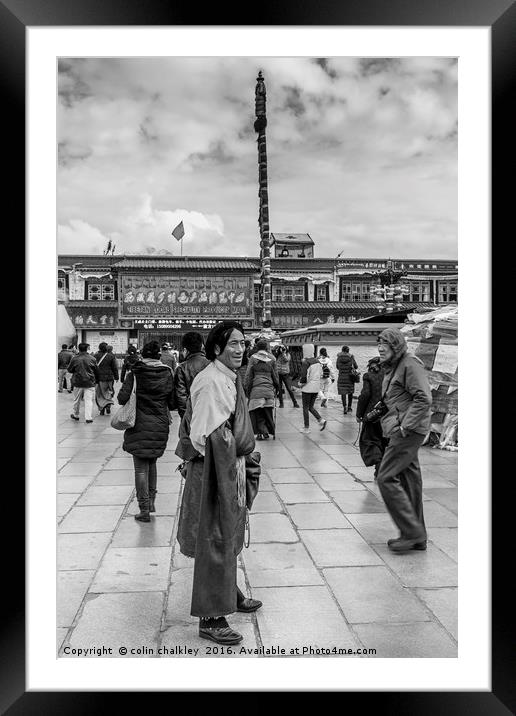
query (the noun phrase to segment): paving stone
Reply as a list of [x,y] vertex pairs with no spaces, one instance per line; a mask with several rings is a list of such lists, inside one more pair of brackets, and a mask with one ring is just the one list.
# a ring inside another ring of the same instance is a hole
[[135,481],[134,470],[116,470],[104,471],[103,469],[95,479],[94,485],[98,486],[119,485],[130,485],[134,486]]
[[434,474],[428,474],[425,470],[425,474],[423,476],[423,489],[426,493],[429,489],[442,488],[456,489],[456,485],[450,480]]
[[450,489],[444,488],[426,488],[425,486],[424,491],[427,496],[456,515],[458,512],[458,501],[457,490],[454,486]]
[[385,508],[384,504],[367,490],[363,491],[355,490],[348,490],[346,491],[331,491],[330,495],[339,507],[345,514],[362,513],[380,513],[385,512]]
[[263,469],[260,476],[259,485],[259,492],[269,492],[275,490],[269,476]]
[[92,481],[92,477],[89,476],[85,477],[66,477],[64,478],[58,477],[57,482],[57,492],[70,494],[74,493],[79,494],[85,490]]
[[312,529],[351,528],[351,525],[341,512],[332,503],[304,503],[300,504],[287,505],[287,510],[298,529]]
[[250,522],[251,538],[253,543],[264,542],[296,542],[300,539],[292,526],[288,517],[284,514],[272,513],[268,513],[258,514],[250,514]]
[[351,524],[360,534],[368,544],[386,543],[388,539],[399,537],[399,530],[388,513],[384,514],[348,514],[347,518]]
[[376,657],[385,658],[457,658],[457,646],[443,628],[434,622],[417,622],[409,625],[393,624],[366,624],[356,625],[354,628],[365,648],[376,648]]
[[347,621],[351,623],[386,622],[402,622],[429,621],[431,617],[418,599],[407,589],[402,587],[385,566],[362,566],[360,567],[328,568],[323,570],[324,575],[342,609]]
[[374,483],[374,467],[366,467],[362,465],[358,466],[354,465],[350,465],[345,468],[346,470],[346,474],[353,476],[362,482]]
[[280,468],[293,467],[299,467],[300,465],[299,461],[287,450],[277,450],[272,453],[266,452],[260,448],[259,450],[262,456],[262,464],[266,467]]
[[70,462],[59,472],[60,476],[94,476],[98,474],[102,466],[100,462],[90,463],[86,463]]
[[305,548],[301,543],[281,544],[255,544],[251,543],[250,547],[244,550],[243,559],[245,563],[247,576],[254,593],[255,588],[266,586],[282,586],[321,585],[323,581],[319,573],[315,568]]
[[330,500],[321,488],[314,484],[277,484],[276,489],[280,497],[284,502],[289,504],[298,503],[305,503],[326,502]]
[[[112,650],[112,654],[103,654],[104,658],[136,658],[157,656],[159,630],[164,598],[164,592],[156,592],[113,594],[101,594],[89,595],[79,622],[75,628],[69,641],[69,647],[87,649],[102,646]],[[129,650],[144,647],[152,649],[154,653],[141,655],[128,653],[124,655],[119,654],[119,647],[125,647]],[[69,658],[82,658],[64,654],[60,654]]]
[[62,469],[69,461],[69,458],[57,458],[57,469],[58,471]]
[[71,509],[74,504],[79,498],[79,493],[74,493],[70,494],[57,494],[56,509],[58,519],[64,517]]
[[[199,637],[198,633],[199,619],[190,615],[190,611],[193,576],[193,569],[179,569],[172,572],[161,644],[163,652],[161,657],[166,658],[182,657],[191,658],[196,654],[180,654],[174,653],[174,648],[180,646],[187,646],[193,649],[198,649],[197,657],[220,658],[252,656],[240,651],[241,647],[248,649],[254,649],[258,647],[254,626],[254,618],[252,614],[234,613],[227,617],[229,624],[245,638],[241,643],[232,647],[232,654],[227,654],[227,648],[222,656],[219,645],[219,654],[215,653],[216,644]],[[247,595],[242,569],[237,569],[237,581],[243,592]],[[171,654],[166,654],[165,649],[170,650]]]
[[343,471],[339,474],[314,474],[313,477],[322,489],[328,492],[331,492],[347,490],[366,490],[365,486],[355,480],[347,473]]
[[326,529],[322,530],[300,530],[299,535],[318,567],[368,565],[381,564],[381,560],[373,549],[352,529]]
[[74,457],[74,461],[77,461],[79,463],[94,463],[103,464],[110,459],[110,455],[111,451],[107,446],[102,446],[102,450],[80,450]]
[[57,627],[56,630],[56,652],[58,652],[62,645],[68,632],[69,628],[67,627]]
[[174,517],[166,516],[159,516],[152,519],[150,523],[142,523],[135,520],[131,515],[121,520],[113,537],[112,544],[113,547],[146,547],[169,546],[172,542],[172,535],[174,524]]
[[92,486],[87,489],[77,503],[79,506],[94,505],[125,505],[133,494],[134,486]]
[[458,640],[458,590],[455,588],[440,588],[438,589],[416,589],[415,591],[419,598],[424,602],[454,639]]
[[265,648],[278,647],[285,649],[288,656],[291,649],[299,649],[299,655],[303,655],[303,649],[332,649],[333,647],[345,649],[355,649],[358,645],[326,587],[322,586],[303,587],[259,588],[253,590],[253,596],[262,601],[264,606],[256,612],[256,615],[262,643]]
[[408,587],[421,587],[425,588],[457,586],[457,564],[450,558],[438,549],[430,541],[427,551],[411,551],[407,553],[394,553],[385,545],[375,545],[376,552],[398,576],[401,582]]
[[424,502],[424,516],[426,527],[457,527],[457,515],[436,502],[429,500]]
[[76,446],[62,447],[59,444],[56,449],[58,458],[73,457],[77,452],[80,448]]
[[57,530],[61,533],[104,532],[110,532],[114,530],[124,508],[121,504],[114,506],[95,506],[81,507],[75,506],[66,516]]
[[178,472],[176,476],[168,476],[166,477],[158,475],[157,486],[158,494],[167,494],[176,493],[176,494],[180,492],[183,481]]
[[[352,472],[363,470],[365,466],[359,454],[357,455],[338,455],[334,456],[335,460],[338,464]],[[370,472],[368,469],[363,472],[368,475]]]
[[252,505],[251,513],[276,512],[283,512],[283,508],[275,493],[269,492],[261,492],[259,491]]
[[105,554],[89,592],[161,591],[166,589],[171,558],[172,548],[168,546],[160,547],[134,548],[110,547]]
[[94,570],[59,571],[57,577],[57,621],[56,623],[58,627],[67,627],[71,626],[78,611],[94,575]]
[[[151,514],[156,516],[161,515],[175,515],[179,508],[178,503],[179,497],[179,493],[163,493],[158,491],[155,501],[156,512]],[[138,503],[135,497],[130,504],[127,511],[127,515],[134,515],[139,513],[139,508]]]
[[112,457],[109,461],[104,467],[105,470],[121,470],[134,469],[134,465],[132,457],[128,457],[118,458]]
[[357,448],[356,448],[351,445],[343,443],[337,444],[331,444],[323,445],[322,449],[330,455],[337,457],[340,456],[345,456],[349,455],[353,457],[360,457],[360,454]]
[[111,533],[79,533],[77,534],[59,534],[57,537],[57,564],[59,570],[96,570],[100,560],[111,539]]
[[458,532],[457,528],[439,528],[433,527],[428,532],[428,537],[434,544],[438,548],[443,551],[456,562],[458,561]]
[[269,468],[267,472],[273,484],[280,483],[308,483],[313,484],[313,480],[310,474],[302,467],[299,466],[295,468]]

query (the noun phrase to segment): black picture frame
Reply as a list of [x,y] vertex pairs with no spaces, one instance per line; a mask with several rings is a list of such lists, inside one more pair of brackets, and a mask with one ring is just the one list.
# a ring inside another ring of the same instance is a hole
[[[516,73],[516,3],[512,0],[371,0],[352,0],[339,4],[332,0],[300,3],[296,0],[268,1],[250,6],[247,13],[225,4],[200,8],[191,5],[175,6],[167,0],[15,0],[0,0],[0,72],[3,80],[4,168],[9,167],[11,213],[17,217],[16,233],[20,233],[19,218],[25,216],[25,71],[26,28],[41,26],[116,26],[262,25],[433,26],[482,26],[492,28],[492,183],[493,239],[498,235],[500,246],[502,230],[513,231],[508,213],[514,203],[511,173],[515,165],[514,77]],[[512,460],[492,489],[493,519],[492,544],[493,593],[492,598],[492,692],[345,692],[346,708],[350,706],[350,698],[360,697],[360,708],[378,706],[384,714],[487,714],[495,716],[514,712],[516,707],[514,616],[514,597],[506,582],[507,570],[511,570],[511,554],[505,545],[513,545],[509,533],[513,509],[506,492]],[[3,591],[8,600],[2,618],[0,712],[10,714],[105,713],[120,709],[120,693],[25,692],[24,542],[20,524],[14,520],[4,537],[4,552],[9,578]],[[503,452],[503,432],[500,428],[493,436],[492,455]],[[501,311],[493,320],[493,334],[503,329]],[[148,695],[130,694],[131,701],[137,708]],[[21,504],[19,491],[15,502]],[[8,506],[3,509],[12,514]]]

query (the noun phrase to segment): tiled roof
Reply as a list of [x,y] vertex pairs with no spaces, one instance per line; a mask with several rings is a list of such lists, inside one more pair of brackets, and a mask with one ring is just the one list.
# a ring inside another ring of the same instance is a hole
[[260,263],[258,259],[249,259],[245,257],[173,257],[167,258],[163,257],[159,258],[145,257],[125,257],[116,262],[115,266],[120,270],[133,269],[166,269],[186,271],[189,270],[232,270],[259,271]]
[[106,268],[108,269],[122,257],[118,256],[109,256],[87,255],[58,255],[58,266],[70,268],[75,265],[78,270],[82,271],[86,269],[101,269]]
[[297,271],[301,270],[307,272],[313,272],[319,270],[327,271],[329,270],[333,272],[335,260],[331,258],[305,258],[307,259],[288,257],[290,258],[271,258],[271,269],[278,271]]
[[[272,311],[285,309],[299,311],[319,311],[323,310],[342,311],[350,313],[358,309],[368,309],[373,313],[378,312],[378,303],[374,302],[345,302],[301,301],[283,302],[285,301],[272,301]],[[420,302],[418,303],[401,303],[397,310],[401,310],[421,308],[435,308],[434,304]],[[255,308],[262,308],[262,302],[255,301]]]
[[312,245],[314,244],[314,242],[308,233],[298,233],[294,234],[286,233],[280,233],[272,232],[271,236],[276,242],[280,241],[282,243],[304,243]]

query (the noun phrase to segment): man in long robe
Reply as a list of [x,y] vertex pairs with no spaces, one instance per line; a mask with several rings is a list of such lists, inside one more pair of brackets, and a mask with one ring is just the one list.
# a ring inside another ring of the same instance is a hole
[[238,588],[236,579],[237,557],[243,547],[247,509],[251,506],[258,489],[260,454],[254,452],[255,443],[244,392],[237,371],[241,364],[245,346],[242,326],[230,321],[217,324],[206,339],[206,355],[210,362],[194,379],[180,430],[180,438],[176,452],[186,463],[186,479],[178,526],[178,540],[182,554],[195,558],[191,614],[200,618],[199,635],[221,644],[237,644],[243,637],[228,625],[225,617],[236,611],[251,612],[263,606],[260,601],[247,598]]

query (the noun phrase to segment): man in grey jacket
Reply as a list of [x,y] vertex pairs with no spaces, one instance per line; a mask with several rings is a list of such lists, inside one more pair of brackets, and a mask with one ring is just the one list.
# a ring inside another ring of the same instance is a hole
[[400,530],[400,537],[387,542],[392,551],[402,553],[412,550],[425,550],[427,537],[423,513],[422,482],[418,451],[430,428],[431,392],[423,364],[418,358],[408,354],[405,338],[398,328],[387,328],[378,336],[378,349],[385,372],[382,387],[383,401],[387,409],[381,420],[383,435],[389,442],[379,468],[377,480],[380,491],[391,517]]

